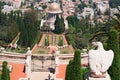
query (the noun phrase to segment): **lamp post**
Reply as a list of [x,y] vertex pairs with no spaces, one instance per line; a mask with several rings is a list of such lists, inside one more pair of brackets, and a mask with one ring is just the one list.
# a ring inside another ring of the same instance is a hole
[[32,71],[34,71],[34,56],[32,55],[31,59],[32,57]]
[[53,62],[55,59],[54,53],[52,53],[51,60],[51,67],[52,69]]
[[[51,74],[52,72],[53,76],[54,77],[52,77],[47,80],[54,80],[55,68],[54,64],[55,65],[54,63],[53,63],[55,59],[54,52],[51,57],[50,55],[51,66],[52,67],[48,68]],[[49,76],[50,78],[50,73]]]
[[48,80],[51,80],[51,77],[49,73],[48,78]]

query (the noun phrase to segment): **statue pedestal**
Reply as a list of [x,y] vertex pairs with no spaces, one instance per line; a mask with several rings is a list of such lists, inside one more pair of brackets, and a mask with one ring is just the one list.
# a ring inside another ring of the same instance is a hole
[[87,76],[86,80],[111,80],[111,79],[108,73],[107,73],[105,78],[98,78],[90,77],[90,75]]

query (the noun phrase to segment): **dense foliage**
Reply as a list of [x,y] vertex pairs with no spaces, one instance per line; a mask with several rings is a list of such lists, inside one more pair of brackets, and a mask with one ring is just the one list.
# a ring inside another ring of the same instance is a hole
[[67,66],[66,73],[65,80],[82,80],[82,76],[81,65],[80,52],[80,50],[75,50],[74,59],[72,61],[71,60]]
[[10,14],[2,13],[0,11],[0,20],[1,18],[0,23],[0,40],[4,41],[6,43],[10,43],[15,36],[16,36],[19,31],[19,27],[17,23],[17,17],[18,13],[14,13],[14,14],[13,16],[13,12],[9,13]]
[[49,46],[49,42],[48,37],[46,37],[44,43],[45,46]]
[[107,47],[108,51],[110,49],[112,49],[114,53],[114,57],[112,65],[109,70],[110,71],[108,71],[111,77],[111,80],[120,80],[120,63],[119,65],[120,61],[120,52],[119,54],[120,51],[118,38],[118,34],[117,31],[113,30],[112,29],[109,33],[109,37],[107,43]]
[[88,45],[89,41],[89,40],[98,28],[99,27],[95,25],[99,25],[97,24],[93,25],[93,24],[89,22],[89,17],[84,18],[86,19],[78,20],[76,16],[70,16],[68,17],[67,18],[69,25],[69,29],[67,34],[66,35],[67,40],[69,44],[72,44],[74,48],[84,48]]
[[58,46],[63,46],[63,37],[59,37]]
[[65,27],[64,20],[61,16],[61,19],[57,14],[55,24],[55,30],[53,32],[56,34],[61,34],[65,31]]
[[113,14],[117,17],[116,18],[112,18],[114,22],[114,24],[113,24],[115,29],[118,31],[119,35],[119,41],[120,43],[120,10],[118,8],[119,12],[119,13]]
[[36,12],[32,11],[29,11],[24,13],[24,17],[22,21],[21,19],[20,31],[21,33],[20,38],[20,42],[19,43],[24,46],[31,46],[32,42],[33,43],[37,33],[37,26],[35,24],[37,20],[37,16]]
[[5,61],[2,63],[2,71],[1,80],[10,80],[9,70],[7,66],[8,63]]
[[12,10],[11,13],[7,14],[5,13],[1,13],[0,11],[0,44],[3,45],[6,43],[7,43],[7,44],[11,42],[19,32],[21,33],[20,36],[19,45],[27,47],[33,45],[35,40],[40,33],[38,35],[38,29],[39,27],[38,22],[41,22],[37,20],[37,15],[36,11],[32,10],[28,11],[23,14],[22,15],[21,11],[18,10],[18,11],[13,12]]
[[[112,29],[114,29],[118,31],[119,37],[119,43],[120,41],[120,13],[116,13],[115,15],[114,13],[114,17],[110,17],[112,18],[104,24],[100,26],[102,27],[98,26],[101,24],[97,25],[99,28],[98,29],[90,40],[90,41],[94,40],[105,41],[107,40],[109,31]],[[118,8],[119,12],[120,12],[120,11]]]

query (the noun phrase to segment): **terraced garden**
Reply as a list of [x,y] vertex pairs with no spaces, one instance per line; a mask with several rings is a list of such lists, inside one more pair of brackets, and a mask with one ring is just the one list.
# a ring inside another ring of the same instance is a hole
[[71,49],[66,40],[64,35],[48,34],[43,34],[42,39],[41,39],[39,44],[35,47],[32,53],[35,54],[48,54],[50,52],[50,48],[47,46],[51,46],[49,45],[54,46],[58,47],[58,51],[59,50],[61,54],[69,54],[75,52],[72,50]]
[[42,43],[42,46],[45,46],[45,41],[46,39],[49,43],[49,45],[58,45],[61,38],[62,41],[63,39],[63,45],[67,45],[67,43],[65,43],[63,35],[57,35],[45,34],[44,39]]

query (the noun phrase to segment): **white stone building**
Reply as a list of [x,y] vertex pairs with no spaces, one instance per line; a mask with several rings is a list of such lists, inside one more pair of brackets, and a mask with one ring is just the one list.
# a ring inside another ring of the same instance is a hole
[[53,31],[55,28],[54,23],[56,19],[56,15],[60,15],[62,12],[62,10],[60,8],[60,4],[56,3],[51,3],[50,5],[49,3],[47,10],[46,8],[47,19],[46,20],[42,20],[41,23],[41,27],[45,24],[49,26],[50,26],[50,27]]
[[83,11],[84,12],[80,14],[85,18],[86,16],[90,16],[90,19],[93,19],[94,17],[94,10],[92,8],[86,7],[85,7]]

